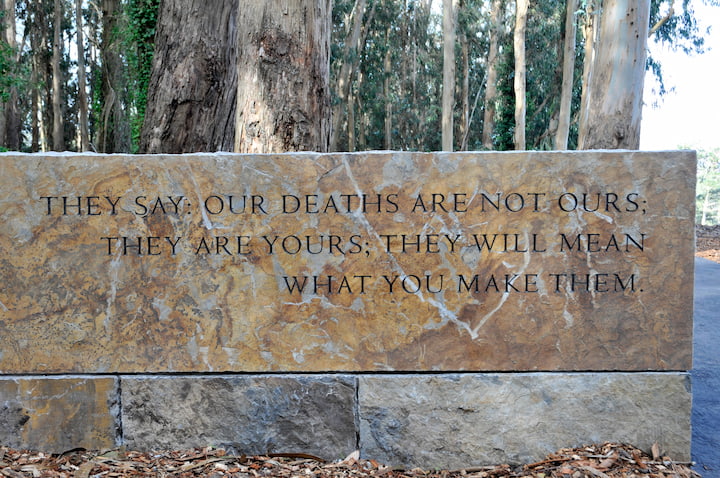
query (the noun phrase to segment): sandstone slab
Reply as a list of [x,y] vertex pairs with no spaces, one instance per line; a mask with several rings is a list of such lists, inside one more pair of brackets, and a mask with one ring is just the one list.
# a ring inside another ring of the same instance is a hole
[[77,447],[94,449],[115,447],[119,439],[118,402],[118,387],[116,379],[99,377],[25,378],[0,377],[0,443],[5,446],[20,448],[28,448],[49,452],[59,453]]
[[449,468],[454,469],[493,463],[532,463],[561,448],[608,441],[631,443],[648,451],[656,441],[662,450],[677,460],[690,460],[690,403],[689,376],[684,373],[655,373],[555,374],[539,373],[535,374],[489,374],[421,376],[363,376],[359,382],[360,447],[362,455],[401,467]]
[[695,153],[594,152],[284,154],[266,155],[201,154],[172,156],[0,155],[0,336],[0,373],[353,371],[494,371],[689,370],[691,366],[693,248]]
[[328,459],[343,458],[357,448],[357,431],[355,411],[356,384],[354,378],[340,376],[328,377],[284,376],[204,376],[157,377],[122,377],[122,414],[124,443],[131,448],[143,450],[189,448],[211,445],[220,446],[239,454],[291,453],[308,453]]

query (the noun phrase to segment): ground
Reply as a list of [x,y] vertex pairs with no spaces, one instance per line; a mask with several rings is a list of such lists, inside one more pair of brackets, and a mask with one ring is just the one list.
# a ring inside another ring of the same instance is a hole
[[708,226],[696,225],[696,256],[708,259],[720,263],[720,225]]
[[0,475],[12,478],[34,477],[39,478],[152,477],[176,477],[180,478],[203,477],[215,478],[230,477],[244,478],[267,477],[322,477],[343,478],[384,476],[390,478],[461,478],[521,477],[532,478],[587,478],[591,477],[610,478],[622,477],[631,478],[696,478],[700,476],[685,464],[673,462],[669,457],[663,456],[655,445],[649,454],[628,445],[607,443],[571,449],[563,449],[536,463],[514,466],[505,465],[474,467],[461,470],[397,470],[372,460],[359,459],[357,451],[341,461],[329,462],[302,453],[265,456],[230,456],[220,449],[208,448],[162,453],[141,453],[119,449],[100,452],[89,452],[77,449],[58,455],[28,452],[0,448]]

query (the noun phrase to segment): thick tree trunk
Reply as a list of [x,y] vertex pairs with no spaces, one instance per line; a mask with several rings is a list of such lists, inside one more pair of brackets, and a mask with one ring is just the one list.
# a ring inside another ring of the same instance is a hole
[[457,8],[457,0],[443,0],[443,77],[442,110],[441,128],[442,134],[442,151],[453,151],[453,135],[454,131],[453,114],[455,99],[454,95],[455,91],[455,49],[456,31],[455,20]]
[[62,21],[63,14],[61,0],[55,0],[54,5],[53,28],[53,44],[52,67],[53,76],[52,87],[53,121],[53,150],[62,152],[65,148],[64,135],[64,126],[62,110],[63,105],[62,96],[62,73],[60,64],[62,59],[63,45],[61,41]]
[[[343,110],[348,103],[349,95],[356,63],[354,59],[358,50],[366,4],[366,0],[356,0],[353,10],[353,16],[352,25],[345,39],[344,49],[341,66],[338,75],[336,89],[339,101],[333,108],[332,117],[332,125],[330,150],[337,151],[338,141],[342,124],[343,116]],[[355,126],[351,123],[348,114],[347,127],[348,133]]]
[[76,0],[75,5],[76,28],[77,34],[78,79],[78,100],[79,144],[80,151],[89,151],[88,115],[88,102],[86,86],[85,55],[84,39],[82,15],[82,0]]
[[494,143],[493,144],[494,122],[496,109],[495,104],[497,93],[497,66],[499,47],[499,38],[501,25],[500,21],[500,17],[502,6],[502,0],[493,0],[491,10],[491,17],[490,21],[491,25],[489,43],[490,41],[487,63],[488,69],[484,105],[484,113],[482,139],[483,146],[487,149],[493,149]]
[[576,28],[575,13],[577,9],[577,0],[566,0],[565,39],[564,37],[562,82],[558,125],[554,141],[554,149],[559,150],[566,150],[568,146],[568,141],[571,116],[571,107],[574,67],[576,48]]
[[584,116],[586,124],[581,129],[584,133],[579,139],[579,149],[638,149],[639,145],[644,76],[646,59],[646,50],[650,0],[635,1],[627,0],[606,0],[603,5],[602,15],[592,74],[589,80],[587,109],[592,113]]
[[166,0],[161,3],[158,19],[152,70],[148,88],[147,104],[140,142],[140,151],[152,153],[172,153],[210,151],[232,151],[235,134],[235,113],[238,86],[237,41],[238,0],[217,1],[195,0]]
[[288,0],[281,2],[258,2],[254,0],[240,0],[238,15],[238,76],[235,151],[246,153],[268,153],[288,151],[327,151],[329,147],[331,123],[331,106],[329,86],[330,38],[331,26],[331,0]]
[[522,150],[526,149],[525,130],[526,102],[525,96],[526,94],[526,72],[525,49],[525,37],[527,21],[528,0],[516,0],[516,18],[514,32],[514,49],[515,65],[514,69],[515,73],[514,80],[515,102],[515,121],[514,144],[515,150]]

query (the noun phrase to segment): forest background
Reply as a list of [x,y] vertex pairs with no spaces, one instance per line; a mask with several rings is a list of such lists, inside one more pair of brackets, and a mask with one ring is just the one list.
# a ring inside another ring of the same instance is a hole
[[[599,34],[597,21],[603,8],[598,0],[334,0],[330,39],[330,80],[332,119],[329,149],[337,152],[386,149],[420,151],[453,150],[545,150],[582,149],[583,111],[587,111],[588,57]],[[55,150],[138,153],[151,151],[145,122],[156,43],[161,0],[0,0],[0,150],[34,152]],[[703,54],[709,27],[696,17],[691,0],[651,0],[648,40],[691,55]],[[705,224],[720,224],[720,148],[699,150],[697,222]],[[659,97],[667,93],[661,59],[647,54],[646,71],[655,77]],[[176,99],[174,108],[202,109],[202,98]],[[179,10],[193,11],[193,0],[162,0]],[[212,77],[219,73],[210,68],[199,73],[211,87],[223,84]],[[207,7],[233,18],[234,12],[223,13],[226,3],[210,0]],[[522,27],[524,59],[518,61],[517,31]],[[210,144],[185,150],[229,150],[233,148]],[[178,36],[187,35],[188,25],[175,21]],[[525,93],[518,97],[516,79],[523,76]],[[717,8],[718,0],[695,0]],[[218,45],[216,56],[222,60],[224,45]]]

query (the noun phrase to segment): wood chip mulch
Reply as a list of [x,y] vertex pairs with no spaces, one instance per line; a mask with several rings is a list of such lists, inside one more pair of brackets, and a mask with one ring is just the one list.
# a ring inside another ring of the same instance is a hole
[[695,229],[696,233],[696,256],[701,257],[720,263],[720,225],[708,226],[697,225]]
[[539,462],[517,466],[502,465],[475,467],[458,470],[428,471],[419,469],[405,470],[394,469],[370,459],[360,459],[357,451],[339,462],[328,462],[314,456],[303,454],[280,454],[264,456],[230,456],[223,449],[208,448],[157,453],[144,453],[120,449],[98,452],[76,449],[58,455],[16,450],[0,446],[0,476],[14,478],[32,478],[169,477],[187,478],[194,477],[220,478],[225,477],[249,478],[266,477],[324,477],[343,478],[364,477],[413,478],[422,477],[445,478],[476,478],[519,477],[548,478],[552,477],[573,478],[623,477],[634,478],[695,478],[701,476],[690,468],[688,463],[678,463],[665,456],[661,456],[656,446],[647,454],[632,446],[613,443],[570,449],[562,449]]

